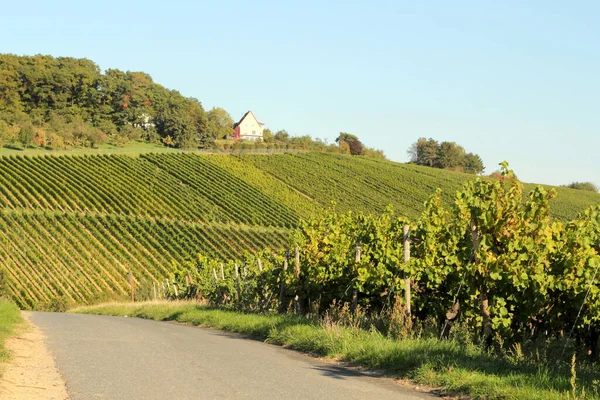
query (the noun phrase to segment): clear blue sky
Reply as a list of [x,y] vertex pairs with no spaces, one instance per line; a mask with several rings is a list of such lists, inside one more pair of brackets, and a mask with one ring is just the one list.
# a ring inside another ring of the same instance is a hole
[[369,146],[383,149],[391,160],[407,161],[406,149],[421,136],[453,141],[482,156],[489,173],[505,158],[523,181],[560,184],[576,180],[600,183],[600,25],[600,1],[578,1],[459,1],[403,1],[399,0],[327,1],[130,1],[95,1],[5,2],[0,13],[0,52],[85,57],[94,60],[102,69],[115,68],[148,72],[157,82],[200,100],[207,110],[215,105],[227,109],[235,120],[250,108],[271,130],[285,129],[294,135],[307,134],[333,141],[340,131],[355,133]]

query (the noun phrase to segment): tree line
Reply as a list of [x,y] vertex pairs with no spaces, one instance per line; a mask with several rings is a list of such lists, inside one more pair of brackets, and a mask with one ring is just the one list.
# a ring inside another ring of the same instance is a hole
[[23,145],[37,145],[52,148],[77,147],[93,147],[108,140],[115,143],[141,138],[180,147],[200,147],[210,141],[207,132],[207,115],[198,99],[185,97],[175,90],[170,90],[154,82],[150,76],[142,72],[124,72],[117,69],[109,69],[102,73],[98,65],[87,59],[39,55],[33,56],[20,56],[3,53],[0,57],[0,131],[3,141],[19,142]]
[[[9,145],[44,147],[50,149],[60,149],[78,147],[96,147],[106,142],[120,147],[134,140],[142,140],[179,148],[216,148],[215,141],[233,136],[234,121],[227,111],[218,106],[206,112],[199,100],[181,95],[178,91],[168,89],[154,82],[151,76],[145,73],[108,69],[103,72],[92,60],[67,57],[55,57],[47,55],[23,56],[0,54],[0,146]],[[351,153],[350,149],[343,145],[336,146],[308,135],[292,136],[285,130],[274,132],[266,129],[263,142],[291,146],[298,148]],[[360,154],[383,156],[382,152],[371,151],[365,148]]]
[[420,165],[444,169],[454,170],[477,175],[483,173],[485,169],[484,165],[479,155],[472,153],[467,153],[463,147],[454,142],[447,142],[449,141],[439,142],[431,138],[427,139],[423,137],[412,144],[408,151],[411,162]]

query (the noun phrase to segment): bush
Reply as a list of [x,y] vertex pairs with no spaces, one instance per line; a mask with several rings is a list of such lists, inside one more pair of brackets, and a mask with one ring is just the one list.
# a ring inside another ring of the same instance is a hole
[[121,133],[117,133],[109,136],[108,143],[114,146],[119,147],[123,147],[130,143],[130,139],[125,135]]
[[39,309],[41,310],[55,312],[65,312],[74,306],[74,304],[67,296],[63,295],[63,296],[53,298],[39,305]]
[[565,187],[574,189],[588,191],[597,192],[599,191],[598,187],[594,184],[590,182],[573,182],[567,185],[562,185]]
[[18,134],[18,139],[24,148],[27,147],[31,146],[33,144],[33,140],[35,136],[35,132],[32,124],[30,123],[26,123],[28,124],[23,125],[19,131]]
[[51,131],[48,135],[46,146],[49,149],[53,150],[57,150],[64,149],[65,147],[64,138],[53,131]]

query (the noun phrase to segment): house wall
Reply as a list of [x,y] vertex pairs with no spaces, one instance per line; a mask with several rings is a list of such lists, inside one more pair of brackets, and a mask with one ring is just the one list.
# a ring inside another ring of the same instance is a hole
[[259,124],[254,116],[250,112],[242,122],[238,125],[239,129],[240,138],[247,140],[254,140],[263,139],[263,134],[264,128]]

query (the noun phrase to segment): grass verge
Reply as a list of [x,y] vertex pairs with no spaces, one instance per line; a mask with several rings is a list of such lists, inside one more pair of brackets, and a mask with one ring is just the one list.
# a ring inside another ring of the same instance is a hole
[[408,339],[396,340],[383,336],[378,332],[322,324],[318,321],[291,316],[247,314],[208,307],[186,302],[149,302],[133,304],[127,303],[111,303],[74,309],[73,313],[130,316],[163,321],[175,321],[240,333],[274,344],[281,345],[318,356],[332,358],[410,380],[420,384],[442,388],[444,393],[452,395],[466,395],[473,398],[498,399],[550,399],[581,398],[581,386],[585,385],[585,399],[598,399],[598,383],[590,376],[579,374],[576,381],[571,382],[571,376],[565,368],[550,369],[546,363],[538,365],[501,359],[487,353],[477,345],[465,345],[452,340],[442,341],[434,339]]
[[14,303],[0,299],[0,362],[8,360],[9,354],[5,348],[5,343],[6,339],[15,333],[17,328],[22,322],[20,311]]

